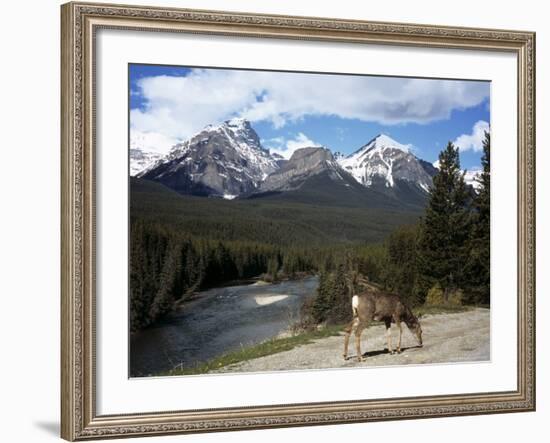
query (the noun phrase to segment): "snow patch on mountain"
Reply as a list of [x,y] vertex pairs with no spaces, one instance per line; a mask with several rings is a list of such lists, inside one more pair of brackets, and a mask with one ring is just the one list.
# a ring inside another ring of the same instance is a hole
[[465,172],[464,176],[464,180],[466,184],[472,186],[476,191],[480,189],[481,185],[481,184],[478,180],[480,179],[482,171],[480,168],[471,168],[473,169],[463,171]]
[[[476,191],[481,188],[481,184],[479,180],[483,171],[480,167],[475,167],[467,170],[463,170],[464,176],[464,180],[466,184],[473,187]],[[433,166],[439,169],[439,160],[433,163]]]

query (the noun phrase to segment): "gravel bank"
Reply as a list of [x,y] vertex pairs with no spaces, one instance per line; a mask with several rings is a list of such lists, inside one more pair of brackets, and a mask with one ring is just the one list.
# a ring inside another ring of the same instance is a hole
[[[232,365],[221,369],[216,372],[248,372],[288,370],[397,365],[432,363],[444,363],[468,361],[490,361],[490,311],[486,309],[476,309],[468,312],[424,316],[421,320],[423,331],[424,347],[418,347],[415,338],[404,325],[403,330],[402,353],[391,355],[386,350],[385,328],[383,325],[370,327],[363,332],[361,343],[365,361],[361,362],[356,361],[354,339],[350,340],[349,356],[347,360],[342,359],[344,335],[319,339],[313,343],[295,348],[291,350]],[[394,348],[397,341],[397,328],[392,326]]]

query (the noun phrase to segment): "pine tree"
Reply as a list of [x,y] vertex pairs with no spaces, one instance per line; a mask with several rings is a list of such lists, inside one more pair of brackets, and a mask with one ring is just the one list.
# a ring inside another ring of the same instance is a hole
[[279,269],[279,262],[277,256],[273,256],[275,257],[271,257],[268,261],[267,268],[267,273],[271,278],[272,280],[276,280]]
[[417,283],[418,277],[417,261],[418,226],[405,226],[399,228],[390,235],[386,243],[389,264],[388,268],[391,275],[386,285],[389,290],[398,294],[411,305],[418,305],[421,301],[421,294],[418,293],[418,287]]
[[160,275],[159,288],[151,304],[149,311],[149,316],[152,323],[171,310],[175,298],[174,296],[177,291],[178,281],[181,274],[181,269],[180,256],[178,252],[179,245],[173,243],[168,247],[164,257],[162,270]]
[[350,273],[354,273],[352,266],[351,259],[348,258],[345,263],[340,264],[336,269],[333,284],[334,288],[332,293],[331,308],[327,319],[329,323],[334,324],[345,322],[351,320],[351,298],[354,292],[350,282]]
[[466,270],[468,274],[469,287],[468,290],[468,301],[472,303],[479,303],[488,304],[490,301],[490,133],[485,131],[485,137],[483,142],[482,171],[480,176],[477,180],[479,184],[479,188],[473,202],[474,213],[473,216],[473,224],[470,241],[470,252]]
[[465,278],[464,267],[467,260],[470,223],[469,211],[467,206],[468,196],[464,179],[464,173],[460,170],[459,151],[450,141],[446,148],[439,155],[439,171],[434,178],[425,217],[423,221],[420,238],[418,262],[422,291],[425,295],[428,289],[438,284],[444,291],[446,297],[451,290],[462,287]]
[[130,247],[130,325],[131,331],[137,331],[147,323],[144,315],[147,309],[146,304],[144,290],[145,265],[143,243],[143,229],[142,225],[136,223],[131,226]]
[[326,321],[331,305],[331,298],[334,292],[333,279],[333,274],[325,271],[320,273],[319,278],[319,285],[317,289],[317,294],[312,304],[312,316],[316,324]]

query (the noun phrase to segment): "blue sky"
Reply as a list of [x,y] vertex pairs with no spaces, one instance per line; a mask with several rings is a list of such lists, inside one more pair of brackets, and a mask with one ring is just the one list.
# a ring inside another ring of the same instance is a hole
[[462,168],[477,169],[480,164],[482,136],[490,121],[490,86],[489,82],[346,75],[253,71],[130,64],[129,68],[131,137],[139,135],[146,148],[165,153],[173,143],[187,139],[208,124],[216,124],[233,117],[245,117],[251,121],[264,146],[287,157],[297,148],[310,145],[322,145],[345,154],[355,151],[379,133],[384,133],[401,143],[409,146],[418,157],[433,162],[449,140],[460,146]]

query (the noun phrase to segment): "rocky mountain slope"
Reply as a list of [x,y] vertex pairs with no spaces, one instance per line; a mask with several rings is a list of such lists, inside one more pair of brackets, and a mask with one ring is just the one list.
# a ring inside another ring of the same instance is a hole
[[278,170],[269,175],[260,185],[259,191],[263,192],[274,191],[288,191],[298,189],[302,186],[305,181],[312,177],[321,173],[326,172],[329,178],[334,181],[345,181],[350,179],[351,177],[343,171],[339,165],[335,160],[330,150],[320,147],[307,147],[296,150],[288,161]]
[[218,196],[230,199],[242,194],[248,193],[256,189],[267,176],[279,168],[277,161],[261,145],[259,137],[247,120],[234,118],[219,125],[209,125],[186,142],[174,146],[168,155],[137,175],[136,177],[157,181],[181,193],[210,196]]

